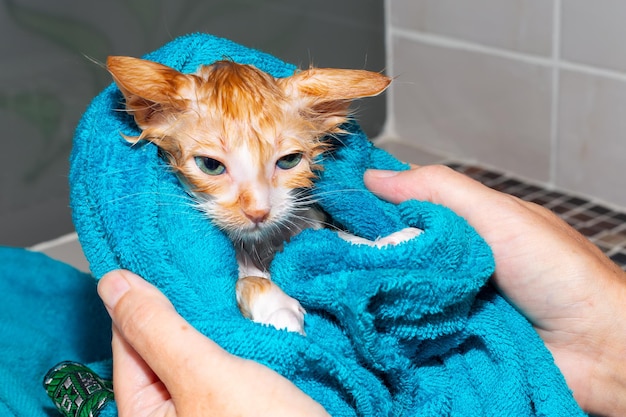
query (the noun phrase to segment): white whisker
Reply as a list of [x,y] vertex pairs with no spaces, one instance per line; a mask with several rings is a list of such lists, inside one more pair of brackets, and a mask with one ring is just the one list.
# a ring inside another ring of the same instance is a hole
[[331,190],[320,192],[315,192],[314,195],[316,198],[334,194],[353,193],[369,193],[371,192],[366,189],[359,189],[353,188],[355,189],[343,189]]

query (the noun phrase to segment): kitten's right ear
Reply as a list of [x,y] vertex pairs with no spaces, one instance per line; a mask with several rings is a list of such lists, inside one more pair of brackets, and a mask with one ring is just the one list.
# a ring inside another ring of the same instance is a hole
[[119,56],[109,56],[107,60],[107,68],[126,100],[126,110],[133,115],[138,126],[145,132],[149,130],[157,131],[165,128],[170,115],[174,113],[181,112],[188,108],[190,102],[184,95],[189,89],[193,82],[190,77],[164,65],[150,61],[131,57]]
[[297,72],[290,77],[279,79],[278,83],[282,86],[287,96],[292,98],[296,104],[304,110],[308,110],[311,117],[323,132],[337,132],[340,125],[346,122],[349,112],[349,107],[352,100],[367,97],[375,96],[383,92],[389,85],[392,79],[380,73],[363,70],[337,69],[330,68],[311,68],[307,70]]

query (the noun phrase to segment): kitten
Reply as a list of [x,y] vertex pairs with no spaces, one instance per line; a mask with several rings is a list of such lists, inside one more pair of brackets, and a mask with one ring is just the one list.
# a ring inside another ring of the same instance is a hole
[[[387,88],[391,80],[382,74],[361,70],[321,69],[314,68],[295,72],[292,76],[278,79],[254,67],[225,60],[201,67],[193,74],[184,74],[161,64],[129,57],[112,56],[107,59],[107,67],[125,98],[127,111],[132,114],[142,133],[137,137],[125,137],[131,142],[148,139],[164,151],[181,181],[209,219],[228,235],[235,247],[239,266],[239,278],[236,289],[239,307],[243,314],[252,320],[303,334],[304,309],[270,280],[268,269],[273,256],[293,236],[305,228],[321,228],[325,222],[324,213],[314,205],[307,191],[311,189],[322,155],[329,147],[327,137],[341,133],[341,125],[347,121],[351,100],[376,95]],[[374,243],[342,232],[341,237],[352,242],[380,246],[406,240],[419,233],[416,229],[406,229]]]

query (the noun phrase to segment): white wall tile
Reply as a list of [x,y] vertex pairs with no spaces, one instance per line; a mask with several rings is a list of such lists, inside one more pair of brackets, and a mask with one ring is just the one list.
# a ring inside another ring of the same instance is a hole
[[559,127],[556,181],[557,186],[581,193],[598,197],[616,204],[626,206],[626,82],[594,75],[570,71],[563,71],[560,77],[561,81],[559,99]]
[[519,52],[550,56],[552,50],[553,2],[544,0],[394,0],[390,0],[391,19],[393,27],[406,29],[458,38],[468,41]]
[[392,105],[396,134],[408,142],[463,158],[475,159],[497,167],[542,181],[548,181],[550,172],[551,90],[551,68],[475,52],[429,45],[395,35],[392,41],[392,50],[394,75],[398,77],[392,85]]
[[568,0],[562,1],[561,32],[561,58],[568,61],[615,70],[626,71],[626,1],[620,0]]

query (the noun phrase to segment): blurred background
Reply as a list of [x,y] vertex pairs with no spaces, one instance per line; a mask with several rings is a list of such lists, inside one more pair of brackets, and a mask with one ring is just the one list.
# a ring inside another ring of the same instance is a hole
[[[380,71],[385,70],[384,39],[384,8],[382,0],[316,0],[176,0],[1,0],[0,5],[0,123],[3,131],[0,154],[0,245],[28,246],[55,238],[73,231],[68,203],[68,162],[74,129],[90,100],[111,82],[109,73],[91,60],[103,63],[108,55],[142,56],[178,36],[193,32],[208,32],[269,53],[299,66],[358,68]],[[359,111],[363,126],[372,138],[380,132],[385,120],[385,97],[364,101]]]
[[[1,63],[0,78],[0,122],[5,130],[0,153],[0,244],[26,246],[72,232],[67,196],[67,169],[73,129],[91,98],[110,82],[108,73],[85,57],[103,62],[108,54],[141,55],[182,34],[197,31],[208,32],[265,51],[305,68],[309,65],[383,70],[397,78],[383,97],[365,100],[359,106],[358,119],[371,138],[403,159],[420,163],[459,160],[507,173],[547,189],[557,189],[615,209],[626,207],[626,137],[626,24],[626,2],[615,0],[329,0],[195,0],[177,1],[133,0],[85,1],[4,0],[0,2]],[[626,231],[620,230],[621,245],[626,245]]]

